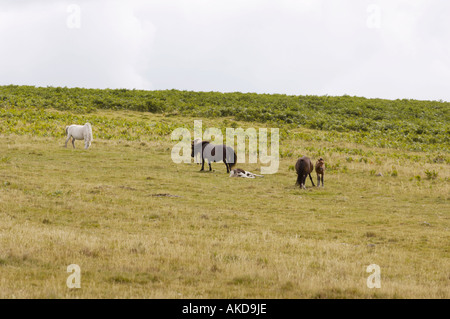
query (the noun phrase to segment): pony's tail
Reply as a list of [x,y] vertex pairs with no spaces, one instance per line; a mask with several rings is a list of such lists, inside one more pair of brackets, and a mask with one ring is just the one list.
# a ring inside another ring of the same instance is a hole
[[67,126],[66,125],[65,130],[66,135],[68,135],[68,130],[69,126]]
[[88,127],[88,137],[90,142],[94,141],[93,140],[93,137],[92,128],[90,123],[89,123],[84,124]]
[[232,167],[236,166],[237,160],[237,156],[235,152],[234,151],[233,149],[233,155],[234,159],[232,163],[230,163],[230,168],[234,168]]

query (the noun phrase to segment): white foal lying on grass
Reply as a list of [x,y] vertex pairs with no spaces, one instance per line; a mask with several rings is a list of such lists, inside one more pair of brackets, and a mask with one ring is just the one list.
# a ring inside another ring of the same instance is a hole
[[242,169],[237,168],[230,171],[230,177],[237,177],[252,178],[259,177],[263,177],[265,176],[261,175],[254,174],[250,172],[246,171]]
[[89,148],[93,139],[92,128],[90,123],[86,123],[85,125],[74,125],[66,126],[65,130],[67,135],[67,138],[65,142],[65,147],[67,147],[67,143],[72,136],[72,144],[74,149],[75,147],[75,140],[83,140],[84,138],[85,144],[85,149]]

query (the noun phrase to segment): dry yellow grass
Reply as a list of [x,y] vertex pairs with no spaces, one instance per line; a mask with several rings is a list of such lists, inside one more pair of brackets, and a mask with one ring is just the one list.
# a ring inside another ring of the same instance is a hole
[[[312,188],[308,179],[306,192],[295,187],[295,172],[290,169],[300,153],[318,158],[306,149],[313,146],[318,150],[335,146],[324,142],[282,141],[282,150],[292,151],[292,155],[281,159],[279,173],[252,180],[229,178],[222,163],[213,164],[214,172],[201,173],[195,164],[172,164],[170,150],[174,143],[167,138],[135,142],[95,140],[90,150],[63,148],[64,139],[17,136],[0,136],[0,294],[0,298],[450,298],[450,261],[449,171],[446,163],[422,163],[391,155],[411,153],[400,151],[368,148],[343,143],[338,146],[372,151],[374,155],[360,162],[359,157],[337,152],[322,154],[330,168],[325,174],[325,188]],[[381,268],[381,289],[369,289],[366,284],[367,277],[366,266],[377,263]],[[81,268],[81,289],[68,289],[66,267],[77,263]],[[427,180],[424,173],[426,169],[438,171],[437,179]],[[241,164],[242,168],[257,172],[256,164]],[[374,176],[373,171],[383,173],[382,177]],[[157,194],[170,194],[176,196],[153,196]],[[395,169],[398,176],[390,176]]]

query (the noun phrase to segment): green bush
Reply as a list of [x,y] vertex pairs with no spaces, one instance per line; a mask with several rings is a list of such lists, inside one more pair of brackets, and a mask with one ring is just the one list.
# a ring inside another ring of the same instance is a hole
[[431,171],[427,169],[425,172],[426,176],[426,178],[430,180],[433,179],[433,180],[437,178],[438,174],[438,172],[434,171],[436,170]]

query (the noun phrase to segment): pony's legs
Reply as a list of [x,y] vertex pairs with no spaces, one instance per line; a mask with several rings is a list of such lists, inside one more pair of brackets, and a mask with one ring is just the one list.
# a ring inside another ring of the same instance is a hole
[[324,187],[324,183],[323,180],[324,176],[322,173],[321,177],[322,187]]
[[202,160],[202,166],[200,171],[204,171],[204,167],[205,161],[203,157]]
[[224,158],[224,162],[225,164],[227,169],[227,173],[231,172],[230,171],[229,165]]
[[321,186],[320,185],[320,176],[321,175],[317,174],[317,187]]
[[211,163],[208,159],[209,171],[212,171]]
[[301,187],[301,177],[298,173],[297,176],[296,186],[297,185]]
[[300,188],[302,189],[306,189],[306,179],[308,174],[304,174],[303,176],[302,174]]
[[71,136],[69,134],[65,142],[65,146],[67,149],[67,144],[70,139]]
[[74,145],[75,141],[75,139],[76,138],[72,137],[72,143],[74,149],[75,147],[75,143]]
[[89,142],[85,140],[85,149],[88,149],[89,145]]
[[[315,186],[315,185],[313,181],[310,173],[308,174],[310,179],[313,186],[314,188]],[[305,176],[305,180],[306,182],[306,178]]]

